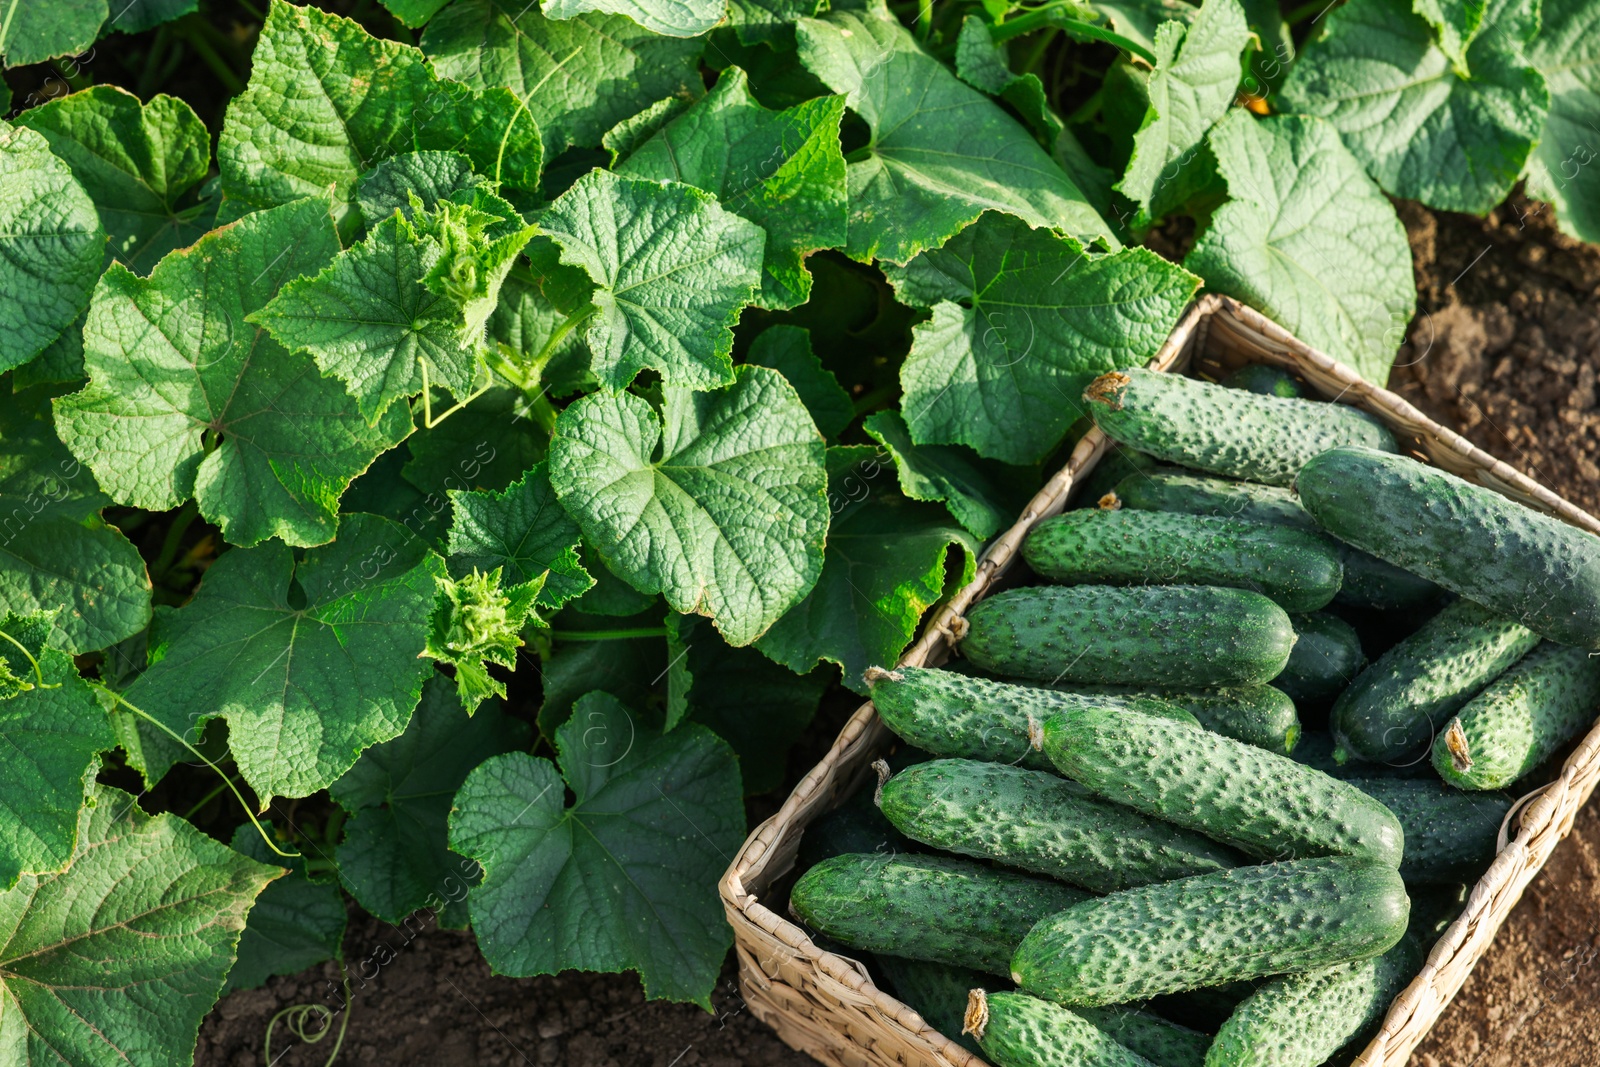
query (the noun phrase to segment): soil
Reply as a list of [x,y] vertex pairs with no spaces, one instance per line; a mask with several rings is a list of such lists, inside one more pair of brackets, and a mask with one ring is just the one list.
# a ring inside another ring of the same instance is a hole
[[[1592,513],[1600,513],[1600,250],[1564,239],[1539,207],[1518,197],[1486,219],[1430,212],[1414,204],[1398,204],[1411,239],[1417,269],[1419,312],[1390,384],[1412,403]],[[492,976],[468,933],[428,928],[414,936],[353,913],[345,956],[359,962],[387,944],[394,958],[351,997],[350,1022],[338,1063],[415,1062],[438,1067],[505,1064],[574,1067],[805,1067],[814,1061],[786,1048],[742,1006],[731,964],[713,996],[714,1010],[645,1001],[635,976],[576,974],[522,980]],[[1600,808],[1592,801],[1506,923],[1492,948],[1412,1061],[1413,1067],[1596,1067],[1600,1062]],[[204,1067],[263,1065],[262,1040],[273,1013],[304,1001],[341,1004],[337,968],[331,964],[226,997],[203,1025],[196,1062]],[[786,790],[820,754],[841,724],[843,711],[821,715],[792,757]],[[280,1022],[274,1036],[275,1067],[323,1064],[332,1044],[300,1045]],[[750,802],[753,820],[772,813],[783,791]]]

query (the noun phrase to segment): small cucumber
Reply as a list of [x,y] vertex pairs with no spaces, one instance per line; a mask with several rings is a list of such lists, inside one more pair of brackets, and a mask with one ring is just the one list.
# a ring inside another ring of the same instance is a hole
[[1406,779],[1431,779],[1435,777],[1427,752],[1413,760],[1390,763],[1377,763],[1351,758],[1341,761],[1335,756],[1336,746],[1333,734],[1320,730],[1305,730],[1292,754],[1295,761],[1338,779],[1347,780],[1357,778],[1390,777]]
[[1264,395],[1286,398],[1313,398],[1313,394],[1297,379],[1281,368],[1264,364],[1247,364],[1220,380],[1224,387],[1243,390]]
[[1462,707],[1433,744],[1432,763],[1444,780],[1462,789],[1485,790],[1506,787],[1536,767],[1562,745],[1594,722],[1600,702],[1600,657],[1585,650],[1543,642]]
[[1335,448],[1308,461],[1295,483],[1303,504],[1331,534],[1517,622],[1551,641],[1587,648],[1600,648],[1600,538],[1445,472],[1408,458],[1361,448]]
[[1137,473],[1156,469],[1159,465],[1157,460],[1131,449],[1126,449],[1112,440],[1104,453],[1079,486],[1073,488],[1072,507],[1095,506],[1106,493],[1110,492],[1124,479]]
[[1098,509],[1073,510],[1041,522],[1030,532],[1022,547],[1023,558],[1038,574],[1066,584],[1223,586],[1257,591],[1290,612],[1312,611],[1329,603],[1340,588],[1343,570],[1336,551],[1317,533],[1240,519],[1169,512]]
[[1081,1007],[1072,1009],[1124,1047],[1147,1059],[1158,1067],[1203,1067],[1212,1036],[1127,1005],[1109,1007]]
[[1334,1053],[1374,1025],[1420,964],[1418,949],[1411,937],[1405,937],[1382,955],[1278,978],[1265,984],[1239,1006],[1217,1034],[1204,1062],[1204,1067],[1320,1067]]
[[971,969],[878,953],[874,958],[897,998],[919,1013],[931,1027],[976,1054],[981,1054],[981,1049],[972,1037],[963,1033],[964,1017],[970,991],[993,983],[994,978]]
[[1405,851],[1399,870],[1407,884],[1445,885],[1476,881],[1494,859],[1499,829],[1513,801],[1499,792],[1466,792],[1436,780],[1374,779],[1350,779],[1349,783],[1380,802],[1397,817],[1405,833]]
[[790,909],[803,923],[849,946],[876,953],[890,953],[1005,975],[1010,954],[1037,920],[1087,898],[1083,891],[1056,882],[945,856],[898,856],[874,853],[837,855],[804,872],[791,891]]
[[1083,710],[1063,713],[1045,722],[1042,747],[1058,770],[1103,798],[1207,835],[1257,857],[1284,859],[1332,855],[1360,857],[1398,866],[1404,839],[1399,823],[1385,807],[1357,789],[1285,757],[1203,730],[1194,730],[1139,712]]
[[976,1037],[985,1055],[998,1067],[1153,1067],[1150,1061],[1123,1046],[1083,1017],[1067,1009],[1018,993],[987,993],[982,989],[973,989],[970,994],[963,1031]]
[[1341,445],[1364,445],[1392,452],[1396,444],[1390,431],[1370,415],[1345,405],[1248,393],[1178,375],[1133,368],[1100,376],[1083,393],[1092,419],[1108,437],[1165,461],[1249,481],[1284,486],[1291,484],[1302,465],[1320,452]]
[[869,670],[867,676],[873,704],[886,725],[905,742],[939,756],[968,758],[1052,771],[1050,763],[1030,742],[1030,722],[1035,732],[1050,715],[1073,708],[1089,706],[1126,706],[1200,725],[1197,719],[1183,710],[1152,697],[1127,697],[1075,694],[1001,682],[941,669],[902,667],[893,671]]
[[1067,1005],[1099,1006],[1231,981],[1312,969],[1379,955],[1393,946],[1405,932],[1409,903],[1398,872],[1389,864],[1342,857],[1320,857],[1240,868],[1132,889],[1083,902],[1041,920],[1025,937],[1012,959],[1012,980],[1025,992]]
[[1189,586],[1121,587],[1117,586],[1026,587],[1002,592],[979,603],[968,612],[969,630],[959,649],[978,666],[993,673],[1038,680],[1141,685],[1213,687],[1264,683],[1283,671],[1295,637],[1288,615],[1269,599],[1247,590]]
[[1337,697],[1357,676],[1367,664],[1359,636],[1348,623],[1331,614],[1314,613],[1290,616],[1298,637],[1285,670],[1271,683],[1291,697],[1298,706],[1322,704]]
[[803,868],[808,868],[829,857],[849,853],[897,853],[915,850],[915,846],[888,821],[872,802],[870,791],[858,790],[837,807],[821,815],[807,827],[801,839],[798,851],[798,863]]
[[1413,762],[1425,754],[1439,729],[1475,694],[1534,647],[1540,639],[1527,628],[1463,598],[1452,603],[1364,670],[1336,701],[1330,715],[1330,727],[1342,753],[1373,762]]
[[[946,759],[915,765],[881,783],[878,804],[888,820],[907,836],[932,847],[1055,878],[1100,893],[1234,867],[1241,857],[1206,837],[1090,796],[1087,789],[1056,774],[970,760]],[[1202,730],[1178,726],[1199,735]]]
[[1270,685],[1219,688],[1151,689],[1126,686],[1062,686],[1062,691],[1136,699],[1157,699],[1193,714],[1201,726],[1216,733],[1281,754],[1290,754],[1294,749],[1302,731],[1294,701],[1283,691]]

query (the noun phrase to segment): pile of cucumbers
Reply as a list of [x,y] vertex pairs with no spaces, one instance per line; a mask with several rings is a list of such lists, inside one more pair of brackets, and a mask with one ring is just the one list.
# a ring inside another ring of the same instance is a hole
[[1219,385],[1135,368],[1101,376],[1084,394],[1095,424],[1118,445],[1069,510],[1034,527],[1021,553],[1041,582],[1000,591],[972,608],[950,667],[868,671],[874,705],[903,744],[877,768],[879,784],[809,827],[789,908],[823,942],[871,959],[882,980],[934,1025],[1002,1067],[1315,1067],[1359,1047],[1493,857],[1513,787],[1595,719],[1600,678],[1600,539],[1405,455],[1385,426],[1352,407],[1308,399],[1290,376],[1254,368]]

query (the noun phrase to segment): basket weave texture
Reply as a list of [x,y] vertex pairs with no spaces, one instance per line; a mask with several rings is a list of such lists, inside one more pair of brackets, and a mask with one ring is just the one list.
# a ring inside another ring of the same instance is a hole
[[[835,1067],[984,1067],[984,1062],[926,1024],[916,1012],[876,987],[861,962],[820,949],[800,927],[763,903],[793,870],[800,840],[808,824],[862,787],[872,764],[894,741],[869,702],[854,713],[825,757],[799,783],[777,814],[754,828],[718,885],[735,937],[742,995],[749,1008],[791,1046]],[[1599,535],[1599,521],[1424,415],[1398,396],[1360,379],[1353,370],[1310,348],[1264,316],[1230,298],[1208,295],[1192,305],[1149,367],[1217,378],[1242,364],[1265,363],[1290,369],[1329,399],[1358,407],[1384,421],[1418,458]],[[1379,1032],[1355,1060],[1355,1067],[1402,1067],[1488,949],[1498,929],[1558,843],[1570,832],[1575,816],[1600,781],[1600,729],[1594,726],[1552,780],[1519,800],[1502,828],[1497,858],[1471,891],[1464,911],[1436,943],[1420,973],[1391,1004]],[[965,628],[965,613],[1003,579],[1031,527],[1064,509],[1075,484],[1094,467],[1109,443],[1097,429],[1088,432],[1065,464],[1032,499],[1014,525],[987,546],[972,580],[939,609],[899,665],[932,666],[944,662]]]

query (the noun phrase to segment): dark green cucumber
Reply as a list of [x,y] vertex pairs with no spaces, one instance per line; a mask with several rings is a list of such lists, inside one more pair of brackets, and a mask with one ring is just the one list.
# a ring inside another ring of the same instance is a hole
[[[971,760],[947,759],[915,765],[881,783],[878,805],[890,822],[910,838],[940,849],[1054,877],[1099,893],[1235,867],[1241,857],[1211,839],[1089,795],[1088,790],[1053,773]],[[1204,732],[1187,726],[1177,727],[1198,734]]]
[[1045,719],[1061,711],[1084,706],[1125,706],[1199,725],[1198,719],[1177,707],[1151,697],[1127,697],[1075,694],[1001,682],[941,669],[902,667],[893,671],[869,670],[866,676],[874,706],[886,725],[903,740],[937,756],[969,758],[1051,771],[1048,759],[1030,743],[1030,722],[1035,733]]
[[826,860],[802,874],[790,894],[790,910],[804,923],[842,943],[865,951],[890,953],[1005,975],[1010,953],[1037,920],[1083,900],[1088,894],[1052,880],[1037,878],[965,860],[941,856],[899,856],[877,853],[840,855]]
[[1545,642],[1530,652],[1459,710],[1434,743],[1431,762],[1444,780],[1463,789],[1484,790],[1506,787],[1536,767],[1562,745],[1594,722],[1600,705],[1600,656],[1581,649]]
[[1398,872],[1388,864],[1343,857],[1320,857],[1241,868],[1133,889],[1083,902],[1041,920],[1022,941],[1012,959],[1012,979],[1023,991],[1063,1004],[1093,1006],[1131,1002],[1150,996],[1232,981],[1312,969],[1379,955],[1394,945],[1405,932],[1409,904]]
[[1277,676],[1287,662],[1295,636],[1287,613],[1267,598],[1247,590],[1186,586],[1127,587],[1079,586],[1023,588],[1005,591],[980,602],[967,613],[969,629],[959,649],[978,666],[993,673],[1038,680],[1140,685],[1209,687],[1258,684]]
[[1388,611],[1408,609],[1430,603],[1443,595],[1443,590],[1432,582],[1347,544],[1341,544],[1344,581],[1334,602],[1345,605]]
[[1442,885],[1476,881],[1494,859],[1499,829],[1513,801],[1499,792],[1467,792],[1433,779],[1350,779],[1349,783],[1380,802],[1397,817],[1405,833],[1405,851],[1399,870],[1407,884]]
[[963,1031],[973,1034],[995,1067],[1153,1067],[1151,1061],[1126,1048],[1077,1013],[1020,993],[989,993],[977,988],[970,993]]
[[1091,417],[1104,434],[1123,444],[1166,461],[1235,478],[1275,485],[1290,485],[1302,465],[1320,452],[1341,445],[1362,445],[1394,451],[1394,436],[1379,421],[1347,405],[1252,394],[1174,374],[1132,368],[1095,378],[1083,394]]
[[1083,686],[1057,687],[1067,692],[1137,699],[1157,699],[1193,714],[1201,726],[1214,732],[1281,754],[1293,752],[1301,733],[1301,726],[1294,701],[1285,692],[1270,685],[1244,686],[1220,688],[1154,689],[1125,686]]
[[1333,535],[1515,621],[1550,640],[1586,648],[1600,648],[1600,537],[1514,502],[1500,494],[1414,460],[1361,448],[1336,448],[1308,462],[1295,483],[1303,504]]
[[1107,493],[1111,491],[1124,479],[1139,472],[1157,469],[1159,465],[1157,460],[1131,449],[1126,449],[1112,441],[1088,475],[1082,479],[1081,484],[1073,487],[1072,507],[1093,507]]
[[1158,1067],[1203,1067],[1212,1036],[1127,1005],[1109,1007],[1081,1007],[1072,1009],[1124,1047],[1147,1059]]
[[1300,381],[1281,368],[1264,364],[1248,364],[1233,372],[1221,380],[1221,384],[1226,388],[1240,389],[1259,394],[1284,398],[1310,398],[1314,396]]
[[1062,773],[1106,799],[1209,836],[1258,857],[1281,859],[1334,855],[1361,857],[1396,866],[1404,847],[1401,826],[1386,808],[1359,790],[1283,756],[1203,730],[1198,731],[1133,711],[1114,713],[1086,710],[1063,713],[1046,722],[1043,732],[1043,750]]
[[1327,613],[1313,613],[1290,616],[1298,637],[1285,670],[1271,683],[1291,697],[1297,705],[1322,704],[1337,697],[1367,665],[1357,632],[1342,619]]
[[1333,1053],[1373,1027],[1421,963],[1414,939],[1406,937],[1380,956],[1277,978],[1267,983],[1243,1002],[1218,1032],[1204,1062],[1204,1067],[1321,1067]]
[[901,853],[914,850],[916,846],[890,824],[873,802],[869,790],[858,790],[838,807],[820,816],[805,829],[798,851],[798,863],[804,869],[830,857],[848,853]]
[[942,1034],[976,1054],[982,1050],[972,1037],[963,1033],[964,1017],[970,990],[994,984],[994,978],[971,969],[878,953],[874,958],[897,998],[918,1012],[927,1023]]
[[1538,635],[1519,624],[1465,599],[1455,601],[1365,669],[1337,699],[1330,714],[1330,727],[1342,753],[1373,762],[1412,762],[1425,755],[1438,732],[1469,699],[1539,643]]
[[1344,780],[1356,778],[1391,777],[1406,779],[1426,778],[1431,779],[1435,777],[1428,755],[1408,761],[1389,763],[1375,763],[1348,757],[1342,762],[1335,756],[1336,748],[1334,736],[1327,731],[1305,730],[1292,754],[1295,761],[1333,777]]
[[1240,519],[1167,512],[1096,508],[1070,511],[1037,524],[1021,548],[1025,560],[1038,574],[1067,584],[1223,586],[1257,591],[1290,612],[1312,611],[1329,603],[1340,588],[1343,571],[1337,553],[1318,533]]

